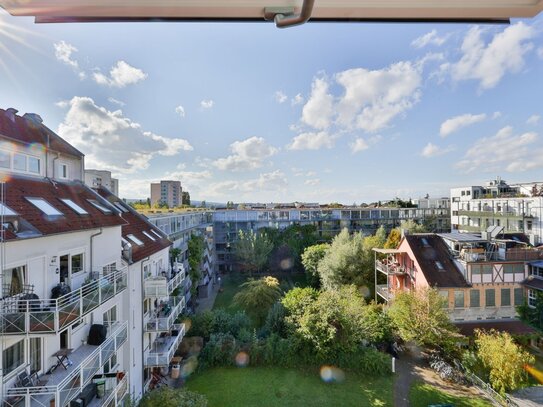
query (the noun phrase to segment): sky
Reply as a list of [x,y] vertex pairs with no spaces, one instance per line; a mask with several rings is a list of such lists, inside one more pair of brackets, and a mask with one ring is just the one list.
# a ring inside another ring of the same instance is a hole
[[35,24],[32,18],[13,17],[0,9],[0,107],[39,114],[47,125],[85,154],[86,167],[110,170],[120,181],[120,195],[125,198],[144,198],[150,195],[150,183],[162,179],[180,180],[193,199],[220,202],[337,202],[348,204],[390,199],[448,196],[450,187],[479,185],[498,176],[510,182],[543,181],[543,16],[525,20],[513,20],[511,25],[316,23],[280,30],[270,23],[125,23]]

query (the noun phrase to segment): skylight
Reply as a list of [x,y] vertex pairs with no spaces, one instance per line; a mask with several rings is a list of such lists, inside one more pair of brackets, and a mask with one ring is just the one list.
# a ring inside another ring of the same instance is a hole
[[70,199],[59,199],[73,210],[80,215],[88,215],[88,212],[80,206],[74,202]]
[[148,232],[144,231],[143,230],[143,234],[153,241],[156,241],[155,237],[151,236]]
[[423,238],[421,239],[424,246],[429,246],[428,240],[425,238]]
[[118,201],[115,202],[113,202],[113,206],[114,204],[121,212],[126,213],[129,211]]
[[158,238],[162,238],[162,237],[159,233],[152,229],[151,228],[151,232],[157,236]]
[[17,213],[5,205],[1,203],[0,204],[0,216],[16,216],[17,214]]
[[440,261],[436,261],[435,263],[438,270],[442,271],[443,269],[444,271],[444,268],[441,262]]
[[132,234],[130,234],[126,237],[136,244],[140,246],[144,245],[144,243],[142,241]]
[[45,214],[49,216],[62,216],[63,214],[44,199],[42,198],[29,198],[27,197],[26,199]]
[[95,200],[88,199],[88,202],[92,204],[94,207],[98,209],[105,214],[111,214],[112,212],[112,211],[97,201]]

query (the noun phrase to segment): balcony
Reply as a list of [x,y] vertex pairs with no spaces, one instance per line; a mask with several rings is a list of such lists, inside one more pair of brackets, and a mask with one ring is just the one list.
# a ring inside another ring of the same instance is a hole
[[7,407],[54,406],[66,406],[82,392],[86,385],[90,383],[113,354],[118,351],[127,339],[128,329],[128,322],[114,323],[108,326],[108,332],[107,339],[99,346],[85,344],[76,349],[69,355],[72,365],[67,368],[57,367],[53,373],[43,376],[47,381],[44,386],[32,387],[18,387],[7,389],[4,402]]
[[168,297],[179,286],[183,285],[186,275],[184,266],[180,265],[179,271],[171,276],[171,278],[167,278],[166,276],[154,276],[144,279],[144,290],[146,298],[161,298]]
[[167,367],[174,355],[185,333],[185,324],[175,324],[169,334],[161,337],[157,338],[145,355],[145,367]]
[[458,213],[459,216],[464,216],[480,218],[504,218],[516,220],[522,220],[525,216],[516,212],[512,211],[497,211],[487,210],[477,211],[459,210]]
[[398,263],[388,262],[379,260],[375,260],[375,265],[376,269],[384,274],[389,275],[393,274],[398,275],[402,275],[407,274],[410,270],[403,266]]
[[106,301],[125,290],[127,285],[127,269],[125,268],[105,275],[101,273],[90,273],[94,279],[75,290],[55,299],[25,299],[21,296],[14,296],[0,300],[0,321],[2,333],[7,335],[38,334],[54,334],[71,325]]
[[122,405],[123,400],[127,396],[129,387],[128,375],[126,372],[120,380],[117,374],[103,375],[95,376],[95,379],[105,380],[105,395],[101,398],[95,398],[89,403],[88,407],[112,407]]
[[382,284],[380,285],[376,285],[376,293],[383,298],[387,302],[393,299],[394,295],[390,290],[386,284]]
[[146,332],[165,332],[171,330],[177,317],[181,314],[185,307],[185,297],[171,297],[169,301],[163,304],[158,311],[153,312],[153,318],[147,313],[145,320],[145,328]]

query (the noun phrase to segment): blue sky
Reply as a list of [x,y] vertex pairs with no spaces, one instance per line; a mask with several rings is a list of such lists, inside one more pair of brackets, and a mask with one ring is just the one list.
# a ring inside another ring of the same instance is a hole
[[357,203],[393,198],[448,195],[449,187],[481,183],[498,175],[509,181],[543,181],[543,117],[543,17],[515,21],[510,25],[473,26],[462,24],[311,24],[279,31],[273,24],[130,23],[120,24],[34,24],[31,18],[12,17],[0,10],[0,107],[41,114],[46,124],[85,153],[87,166],[112,170],[120,180],[121,196],[129,198],[148,197],[150,181],[179,178],[194,198],[215,201],[305,201]]

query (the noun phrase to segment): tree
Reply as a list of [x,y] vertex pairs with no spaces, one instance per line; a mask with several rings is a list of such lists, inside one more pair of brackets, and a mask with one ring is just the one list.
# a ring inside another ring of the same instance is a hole
[[399,228],[394,228],[390,232],[384,245],[385,250],[386,249],[395,249],[399,246],[401,239],[401,229]]
[[138,407],[153,407],[157,406],[166,407],[207,407],[208,403],[206,397],[201,394],[183,389],[175,389],[166,386],[146,393],[138,404]]
[[198,286],[198,283],[202,276],[200,268],[201,263],[203,258],[204,250],[204,239],[202,235],[192,234],[188,241],[188,252],[189,274],[190,279],[191,277],[192,285],[191,290],[192,294],[195,294]]
[[256,233],[251,230],[247,232],[240,230],[237,241],[234,244],[234,253],[243,268],[247,270],[251,273],[260,271],[266,263],[273,248],[273,246],[266,233],[262,232],[258,232]]
[[297,322],[300,317],[304,313],[306,308],[318,298],[320,292],[310,287],[297,287],[288,291],[282,299],[281,302],[285,309],[286,313],[285,320],[291,331],[296,331]]
[[420,346],[425,346],[433,348],[438,347],[448,348],[450,346],[456,331],[454,327],[451,323],[446,308],[446,300],[440,295],[438,291],[432,288],[426,288],[413,291],[397,293],[389,309],[389,314],[401,338],[405,341],[414,341]]
[[393,332],[392,321],[382,304],[379,304],[372,302],[365,306],[362,314],[361,325],[365,334],[365,338],[370,342],[375,344],[390,343],[393,338]]
[[489,370],[489,380],[493,388],[502,394],[509,390],[513,390],[518,388],[527,381],[527,374],[524,367],[535,363],[535,357],[524,350],[514,342],[510,334],[505,332],[497,332],[493,330],[488,333],[477,330],[476,335],[477,356],[482,361],[484,366]]
[[310,246],[305,249],[301,257],[301,261],[305,270],[307,277],[308,281],[312,282],[314,286],[320,286],[320,283],[318,270],[318,266],[320,262],[324,257],[326,253],[330,246],[329,244],[318,244],[316,245]]
[[429,232],[425,225],[419,224],[414,221],[410,219],[411,220],[403,221],[401,222],[400,229],[402,229],[409,233],[425,233]]
[[275,277],[267,276],[257,280],[251,279],[241,285],[241,290],[234,297],[234,303],[244,309],[249,316],[251,316],[258,326],[262,325],[270,309],[274,303],[278,301],[282,294],[282,292],[279,286],[279,282]]

